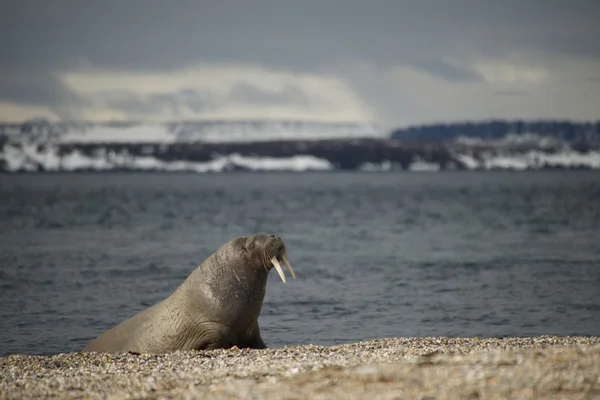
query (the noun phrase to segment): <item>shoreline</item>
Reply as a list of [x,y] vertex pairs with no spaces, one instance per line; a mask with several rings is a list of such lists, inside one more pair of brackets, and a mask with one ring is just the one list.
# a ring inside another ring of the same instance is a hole
[[336,398],[357,399],[428,398],[444,399],[485,398],[600,398],[600,337],[562,336],[536,336],[538,337],[466,338],[428,337],[420,338],[386,338],[332,346],[301,345],[259,350],[238,349],[180,352],[161,355],[107,354],[74,352],[49,356],[13,355],[0,358],[0,399],[49,398],[204,398],[218,399],[243,398],[276,398],[301,399]]

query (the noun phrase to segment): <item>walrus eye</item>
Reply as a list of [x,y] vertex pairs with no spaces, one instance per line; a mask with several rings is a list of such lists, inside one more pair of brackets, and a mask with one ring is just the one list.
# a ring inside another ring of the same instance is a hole
[[248,248],[251,249],[253,249],[255,246],[255,242],[253,241],[249,244]]

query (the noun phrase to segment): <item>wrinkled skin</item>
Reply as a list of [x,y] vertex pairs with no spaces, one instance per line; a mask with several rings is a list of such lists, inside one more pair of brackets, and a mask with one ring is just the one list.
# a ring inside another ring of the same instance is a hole
[[260,234],[251,236],[235,238],[225,244],[198,266],[178,288],[167,298],[135,315],[105,332],[86,346],[83,352],[107,352],[164,353],[179,350],[195,350],[237,347],[242,348],[266,348],[260,333],[258,322],[266,289],[267,276],[272,266],[268,261],[273,257],[282,257],[286,251],[283,241],[274,235]]

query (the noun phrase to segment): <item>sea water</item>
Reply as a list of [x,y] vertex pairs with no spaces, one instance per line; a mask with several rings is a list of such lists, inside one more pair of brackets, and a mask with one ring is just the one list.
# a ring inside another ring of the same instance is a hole
[[353,172],[181,174],[175,173],[85,173],[0,175],[0,354],[47,354],[76,351],[105,330],[171,294],[198,264],[232,237],[262,232],[273,232],[284,239],[297,279],[284,284],[272,271],[259,323],[268,347],[302,344],[331,345],[384,337],[429,336],[494,337],[544,335],[600,335],[600,173],[581,171],[516,172],[362,173]]

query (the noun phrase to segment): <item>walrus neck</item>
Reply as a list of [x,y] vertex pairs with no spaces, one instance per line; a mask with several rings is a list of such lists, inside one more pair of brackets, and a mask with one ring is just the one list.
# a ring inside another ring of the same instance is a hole
[[225,309],[232,319],[236,319],[238,314],[255,314],[258,318],[266,290],[267,276],[268,270],[250,269],[244,265],[223,259],[216,253],[206,259],[202,266],[193,271],[176,292],[180,292],[188,302],[196,303],[196,299],[202,299],[203,304],[196,304],[203,309],[212,309],[222,314]]

